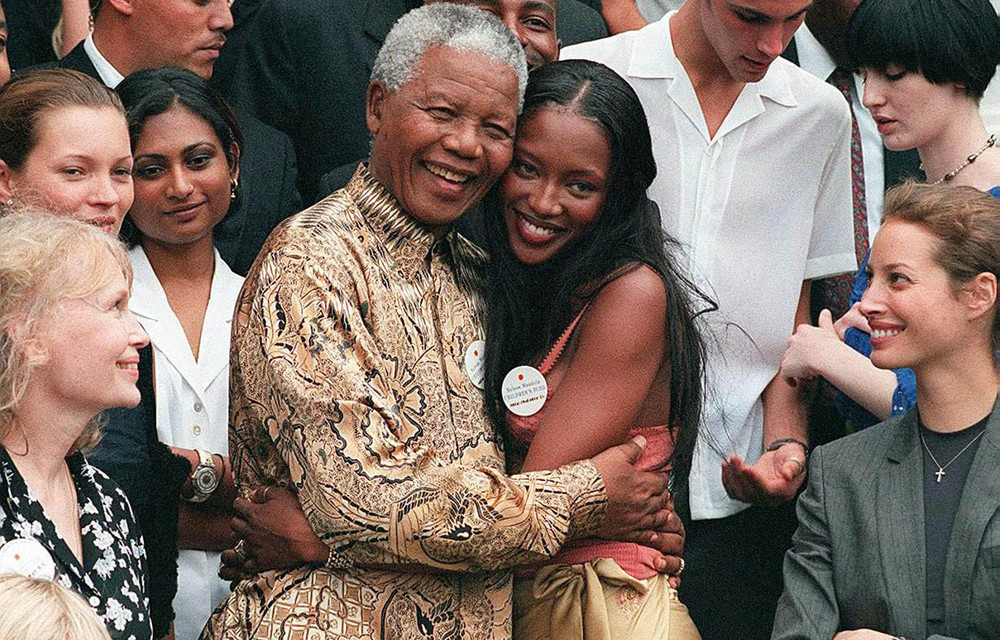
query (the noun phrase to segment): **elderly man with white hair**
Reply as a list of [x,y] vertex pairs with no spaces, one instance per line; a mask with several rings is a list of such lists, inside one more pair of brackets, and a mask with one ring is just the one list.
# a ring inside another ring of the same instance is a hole
[[238,482],[243,491],[279,485],[292,489],[324,551],[314,564],[267,572],[242,581],[210,621],[203,638],[408,638],[509,639],[512,567],[549,557],[571,539],[595,536],[650,542],[669,518],[665,477],[632,468],[642,445],[634,441],[556,470],[505,477],[501,441],[484,416],[477,362],[484,352],[473,289],[482,254],[449,227],[481,198],[510,162],[517,116],[527,77],[523,50],[503,24],[483,11],[450,4],[431,4],[409,13],[395,25],[376,61],[367,97],[367,122],[373,138],[370,164],[360,166],[348,186],[282,224],[269,238],[240,295],[233,334],[231,457]]

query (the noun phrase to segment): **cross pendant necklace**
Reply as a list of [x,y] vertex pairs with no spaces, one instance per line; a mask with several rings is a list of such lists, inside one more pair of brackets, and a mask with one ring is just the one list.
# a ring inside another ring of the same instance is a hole
[[980,438],[985,434],[985,428],[971,440],[968,444],[943,466],[939,463],[927,444],[922,431],[920,433],[921,443],[933,462],[938,468],[937,472],[933,472],[936,477],[936,483],[940,483],[944,475],[946,475],[945,469],[949,466],[976,442]]

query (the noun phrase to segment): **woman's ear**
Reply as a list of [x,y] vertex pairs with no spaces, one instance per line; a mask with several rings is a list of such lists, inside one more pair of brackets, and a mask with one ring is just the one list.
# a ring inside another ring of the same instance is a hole
[[231,143],[230,150],[230,156],[231,160],[230,167],[230,175],[233,180],[238,181],[240,172],[240,166],[239,162],[241,157],[241,150],[238,144],[235,141]]
[[996,274],[983,272],[971,279],[964,287],[966,294],[970,320],[977,319],[988,314],[997,305],[998,285]]
[[19,314],[12,322],[5,338],[9,340],[13,348],[22,352],[27,362],[42,363],[47,357],[47,351],[38,337],[39,330],[38,323],[30,323],[27,314]]

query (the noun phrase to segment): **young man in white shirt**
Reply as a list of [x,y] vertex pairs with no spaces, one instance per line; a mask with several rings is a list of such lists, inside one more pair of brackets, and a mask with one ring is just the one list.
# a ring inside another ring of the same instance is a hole
[[705,318],[710,333],[708,398],[688,486],[688,566],[680,592],[705,640],[768,638],[781,583],[781,562],[794,522],[768,507],[791,501],[803,480],[808,443],[803,392],[776,376],[785,344],[795,325],[809,321],[809,280],[854,270],[850,162],[851,121],[848,106],[838,91],[779,57],[803,19],[810,0],[688,0],[681,9],[642,29],[565,49],[562,58],[588,58],[609,65],[632,84],[647,110],[659,172],[648,193],[659,206],[664,229],[682,242],[692,277],[720,306]]

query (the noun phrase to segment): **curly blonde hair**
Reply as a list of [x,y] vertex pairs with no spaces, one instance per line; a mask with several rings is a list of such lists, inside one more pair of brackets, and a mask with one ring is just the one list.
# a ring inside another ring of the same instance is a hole
[[4,603],[0,616],[0,640],[111,640],[108,631],[97,616],[80,596],[55,582],[30,578],[17,574],[0,575],[0,602]]
[[[33,371],[48,359],[41,347],[37,327],[42,319],[59,311],[62,300],[84,297],[111,283],[119,274],[123,274],[131,287],[132,269],[125,248],[117,238],[91,225],[26,207],[19,207],[0,218],[0,442],[5,438],[13,425],[16,408],[26,389]],[[96,417],[73,446],[70,453],[93,446],[100,435]]]

